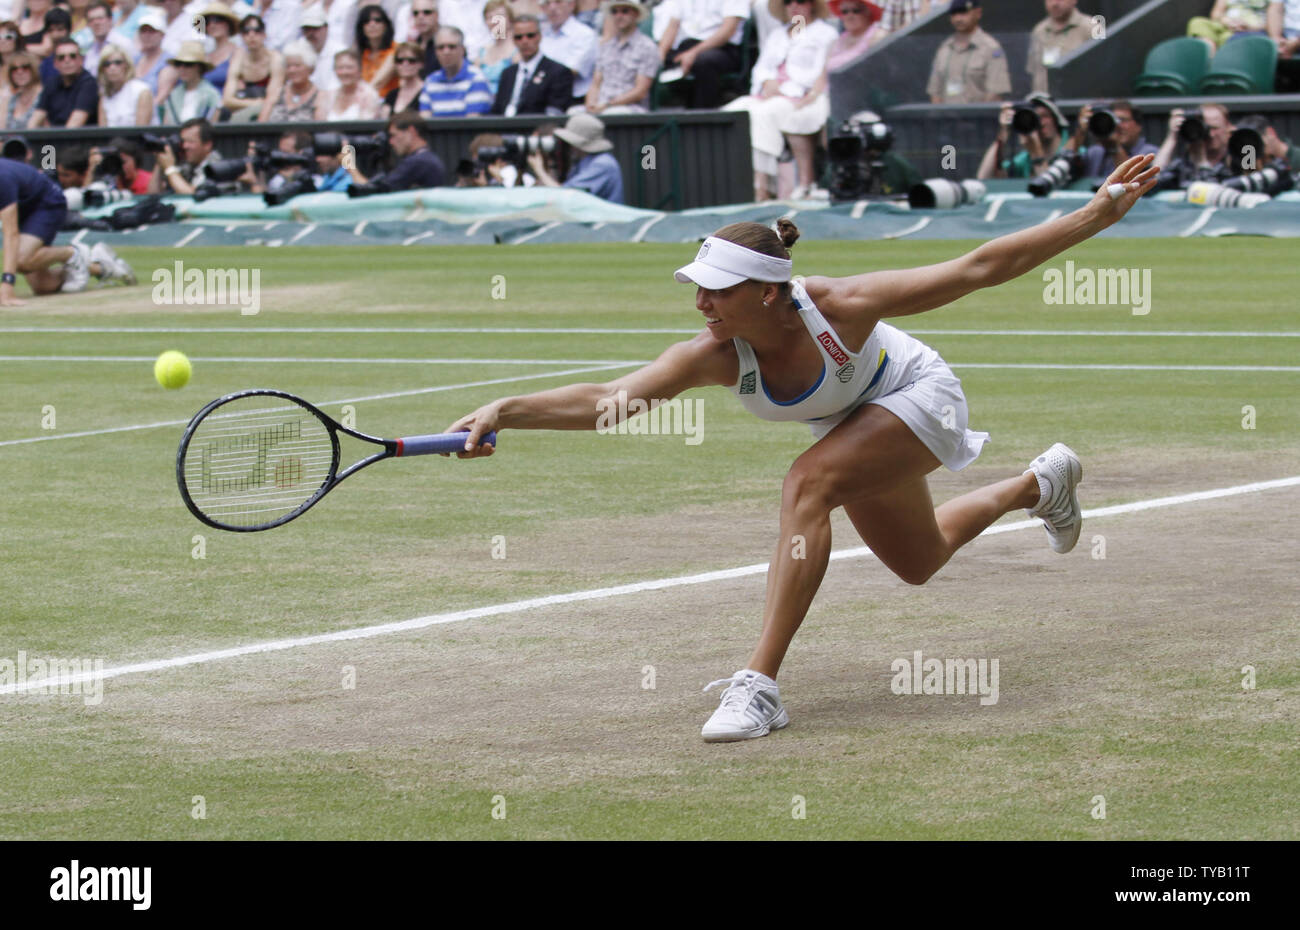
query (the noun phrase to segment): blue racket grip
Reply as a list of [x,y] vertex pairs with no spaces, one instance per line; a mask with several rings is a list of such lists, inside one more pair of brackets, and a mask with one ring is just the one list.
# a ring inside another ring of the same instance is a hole
[[[395,439],[397,446],[396,457],[459,452],[464,451],[465,443],[470,434],[468,431],[451,433],[423,435]],[[496,431],[491,431],[480,438],[480,445],[496,445]]]

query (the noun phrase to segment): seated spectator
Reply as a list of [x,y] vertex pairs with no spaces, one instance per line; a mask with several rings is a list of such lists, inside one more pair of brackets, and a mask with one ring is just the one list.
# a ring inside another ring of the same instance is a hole
[[159,105],[159,122],[165,125],[182,125],[197,120],[216,120],[221,108],[221,96],[212,85],[202,79],[209,67],[201,42],[195,41],[183,42],[180,51],[169,61],[178,71],[179,79],[168,95]]
[[[1171,111],[1167,133],[1158,151],[1154,162],[1156,166],[1171,173],[1179,188],[1196,181],[1223,182],[1231,173],[1227,161],[1227,142],[1235,128],[1230,121],[1228,107],[1217,103],[1201,105],[1198,116],[1205,128],[1205,136],[1193,142],[1183,142],[1180,132],[1188,114],[1179,107]],[[1181,145],[1181,155],[1175,156]]]
[[252,11],[263,23],[266,29],[265,44],[267,48],[278,52],[290,43],[300,37],[300,19],[302,8],[300,0],[250,0]]
[[266,121],[273,105],[280,97],[285,77],[283,55],[267,45],[267,27],[259,15],[250,14],[240,21],[240,32],[245,46],[234,54],[221,98],[222,104],[232,120],[240,122],[256,119]]
[[908,27],[918,19],[928,16],[930,12],[930,0],[881,0],[882,15],[881,20],[881,30],[886,35],[896,33]]
[[419,112],[425,117],[461,117],[489,113],[493,100],[487,80],[480,72],[466,61],[463,35],[457,27],[440,27],[436,39],[436,49],[440,69],[429,75],[419,96]]
[[[316,54],[316,65],[312,75],[312,82],[320,91],[332,91],[338,88],[338,80],[333,66],[336,54],[348,47],[348,40],[335,37],[319,4],[315,4],[302,14],[302,36],[309,43]],[[350,37],[351,30],[339,34]],[[336,5],[348,0],[334,0]]]
[[887,34],[881,25],[882,8],[869,0],[830,0],[829,9],[840,19],[843,30],[829,51],[826,66],[828,71],[837,70],[864,54]]
[[425,86],[425,81],[420,75],[423,65],[423,55],[420,46],[412,42],[402,42],[395,47],[394,59],[399,82],[397,88],[385,97],[381,111],[381,118],[386,119],[397,112],[408,111],[420,112],[420,95]]
[[543,55],[569,68],[574,75],[573,87],[574,103],[581,104],[589,88],[597,59],[599,37],[593,29],[574,18],[575,0],[543,0],[542,6],[545,19],[541,22],[542,36],[541,50]]
[[694,78],[690,106],[694,109],[715,109],[722,104],[721,76],[739,70],[742,58],[740,45],[744,34],[743,23],[751,16],[748,0],[666,0],[668,22],[658,46],[666,68],[680,68],[683,74]]
[[393,24],[381,5],[369,4],[360,8],[356,23],[355,46],[361,53],[361,79],[371,85],[381,99],[397,87],[398,80],[393,59],[395,47],[395,32]]
[[99,74],[100,58],[108,45],[114,45],[123,50],[132,49],[131,39],[113,28],[112,4],[106,0],[94,0],[86,9],[86,19],[87,29],[90,35],[89,41],[83,42],[76,36],[72,37],[82,45],[84,56],[84,67],[92,74]]
[[45,15],[52,9],[52,0],[26,0],[24,7],[24,15],[19,24],[23,47],[39,59],[49,55],[52,50],[51,42],[46,35]]
[[1068,124],[1062,112],[1048,94],[1030,94],[1027,103],[1032,104],[1039,121],[1038,128],[1026,134],[1018,135],[1019,152],[1009,157],[1009,138],[1012,127],[1015,105],[1007,101],[1000,107],[997,136],[994,143],[986,150],[977,174],[977,179],[1030,178],[1040,175],[1056,155],[1065,150],[1073,151],[1077,143],[1074,138],[1066,135]]
[[43,85],[47,84],[57,76],[53,51],[53,46],[63,39],[70,37],[71,27],[71,17],[66,9],[57,7],[48,11],[45,18],[46,24],[45,32],[46,46],[52,50],[41,60],[39,76]]
[[223,93],[231,65],[239,47],[234,41],[234,37],[239,27],[239,19],[231,8],[220,0],[215,0],[200,10],[197,15],[203,16],[205,34],[213,44],[207,56],[212,68],[205,76],[206,80]]
[[409,6],[409,14],[411,21],[409,34],[405,40],[419,48],[422,61],[420,75],[422,80],[438,68],[435,45],[436,34],[440,24],[437,0],[415,0]]
[[830,14],[824,0],[769,0],[769,10],[787,25],[770,33],[752,70],[750,94],[729,103],[724,109],[749,112],[756,201],[765,201],[775,194],[778,159],[788,142],[795,159],[797,175],[796,198],[806,197],[813,185],[815,144],[829,117],[828,78],[825,65],[829,50],[837,38],[836,30],[825,21]]
[[168,67],[168,58],[162,47],[166,26],[165,14],[160,10],[150,7],[141,18],[136,36],[136,45],[139,51],[133,64],[137,77],[146,83],[157,99],[164,99],[175,82],[174,77],[164,85],[161,81],[161,76]]
[[[438,26],[453,26],[460,29],[464,35],[467,52],[466,58],[473,61],[492,40],[484,21],[484,0],[439,0],[439,19]],[[516,13],[532,13],[536,14],[540,12],[536,0],[515,0]]]
[[[187,119],[180,127],[181,163],[177,164],[177,156],[169,143],[156,157],[155,169],[149,185],[149,193],[172,193],[191,196],[204,177],[203,170],[208,164],[221,159],[214,146],[214,136],[211,123],[201,118]],[[200,78],[196,83],[203,84]]]
[[557,114],[564,113],[571,104],[573,75],[568,68],[544,56],[540,51],[541,31],[540,18],[527,14],[516,15],[512,26],[514,42],[520,59],[503,72],[491,113],[509,116],[538,113]]
[[97,124],[99,99],[98,86],[95,80],[82,66],[83,59],[79,48],[73,40],[66,38],[55,44],[53,56],[57,70],[56,79],[44,85],[29,125],[32,129],[47,126],[72,128]]
[[1236,128],[1243,129],[1252,129],[1260,134],[1264,141],[1265,151],[1259,161],[1260,165],[1270,164],[1279,167],[1286,165],[1285,171],[1300,172],[1300,149],[1289,140],[1279,136],[1266,115],[1259,114],[1245,117],[1237,121]]
[[4,121],[5,130],[19,130],[28,128],[43,89],[36,76],[37,61],[31,53],[23,51],[9,55],[3,68],[4,84],[9,89],[0,96],[0,116]]
[[425,122],[419,114],[407,111],[393,116],[387,127],[389,145],[399,159],[393,170],[369,180],[352,164],[346,165],[354,182],[348,189],[349,196],[365,196],[380,193],[442,186],[445,182],[445,170],[441,161],[429,148],[423,134]]
[[[24,50],[23,41],[17,23],[11,20],[0,21],[0,74],[4,73],[5,67],[12,56]],[[0,92],[9,89],[9,85],[0,78]]]
[[314,150],[318,171],[316,182],[317,192],[334,191],[345,192],[353,183],[352,175],[342,162],[342,137],[336,133],[320,133],[315,140]]
[[382,100],[371,85],[361,80],[361,69],[360,56],[354,49],[345,49],[335,54],[334,66],[339,85],[335,91],[323,92],[318,96],[316,119],[320,121],[365,120],[378,118],[382,104]]
[[1267,33],[1278,45],[1279,58],[1287,61],[1300,57],[1300,0],[1270,0],[1266,18]]
[[1230,39],[1240,36],[1267,34],[1267,10],[1270,0],[1215,0],[1208,17],[1194,17],[1188,21],[1187,36],[1199,39],[1207,45],[1211,56]]
[[101,48],[98,75],[100,93],[99,104],[99,125],[117,127],[149,126],[155,121],[154,98],[147,85],[135,77],[132,63],[126,50],[112,43]]
[[1048,93],[1048,77],[1047,68],[1053,66],[1068,54],[1093,39],[1091,17],[1077,11],[1077,0],[1044,0],[1047,16],[1036,24],[1031,32],[1026,66],[1026,70],[1030,77],[1033,93]]
[[948,13],[955,34],[943,41],[935,55],[927,88],[931,104],[996,102],[1011,91],[1006,59],[1000,44],[979,26],[982,13],[979,0],[953,0]]
[[[513,12],[507,0],[488,0],[483,9],[483,17],[491,39],[473,63],[488,81],[494,97],[498,90],[501,76],[508,67],[515,62],[515,49],[513,41]],[[416,0],[413,9],[421,3],[430,0]]]
[[606,15],[613,24],[614,34],[600,43],[595,71],[585,99],[585,109],[592,114],[610,114],[646,112],[652,86],[660,66],[658,47],[652,39],[640,31],[639,25],[648,15],[646,7],[636,0],[612,0],[606,7]]
[[555,130],[554,135],[568,148],[561,152],[560,161],[571,165],[562,185],[550,172],[541,151],[532,152],[528,158],[528,164],[541,186],[566,187],[584,190],[607,201],[622,204],[624,200],[622,173],[617,160],[609,153],[613,146],[604,136],[604,125],[597,117],[584,113],[571,116],[565,126]]
[[314,120],[320,90],[312,83],[312,75],[317,63],[316,53],[307,40],[301,39],[287,45],[283,51],[285,74],[285,81],[280,95],[272,104],[268,117],[269,122],[308,122]]
[[[1117,166],[1133,156],[1158,153],[1158,147],[1143,138],[1139,112],[1128,100],[1116,100],[1107,107],[1117,119],[1114,131],[1108,136],[1100,138],[1085,149],[1093,107],[1086,104],[1080,112],[1073,139],[1074,147],[1084,155],[1084,177],[1107,177]],[[1226,152],[1226,134],[1224,142]]]

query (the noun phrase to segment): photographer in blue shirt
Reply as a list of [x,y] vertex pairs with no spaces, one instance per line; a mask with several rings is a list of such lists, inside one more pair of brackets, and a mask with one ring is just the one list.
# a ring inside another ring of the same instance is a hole
[[568,150],[560,156],[571,166],[562,185],[550,172],[540,151],[529,155],[528,164],[541,185],[554,187],[570,187],[584,190],[607,201],[620,204],[625,203],[621,169],[616,159],[609,153],[613,146],[604,136],[604,123],[594,116],[585,113],[572,116],[563,128],[554,130],[554,134]]

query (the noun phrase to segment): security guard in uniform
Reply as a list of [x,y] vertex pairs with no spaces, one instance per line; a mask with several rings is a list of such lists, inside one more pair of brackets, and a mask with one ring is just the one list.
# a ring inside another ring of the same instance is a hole
[[996,102],[1011,91],[1008,69],[1005,55],[998,41],[979,27],[982,11],[978,0],[954,0],[948,11],[955,33],[941,44],[936,54],[927,88],[931,104]]

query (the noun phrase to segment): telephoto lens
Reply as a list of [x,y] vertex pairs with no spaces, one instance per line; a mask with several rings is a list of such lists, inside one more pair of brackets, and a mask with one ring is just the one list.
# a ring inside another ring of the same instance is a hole
[[909,205],[915,209],[951,209],[956,207],[978,203],[985,196],[986,186],[978,180],[968,179],[959,182],[944,178],[936,178],[927,180],[911,188],[908,195]]

